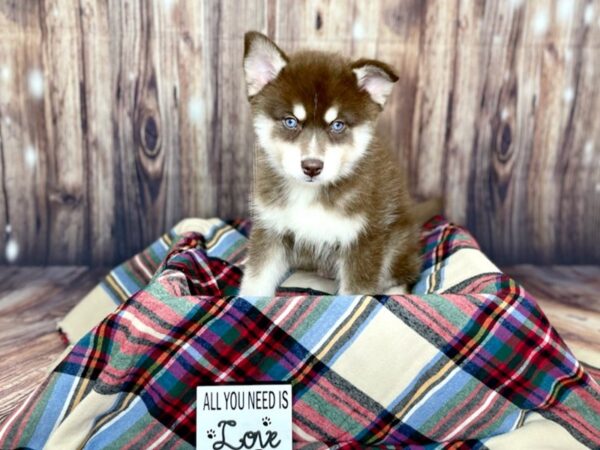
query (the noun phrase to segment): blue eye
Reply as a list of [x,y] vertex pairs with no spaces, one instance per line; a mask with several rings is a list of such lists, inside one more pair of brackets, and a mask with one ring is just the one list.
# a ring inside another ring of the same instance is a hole
[[345,128],[345,124],[344,122],[340,120],[335,120],[330,126],[331,130],[336,133],[341,133]]
[[283,125],[287,128],[291,130],[293,130],[297,129],[298,125],[298,122],[296,118],[292,117],[287,117],[283,119]]

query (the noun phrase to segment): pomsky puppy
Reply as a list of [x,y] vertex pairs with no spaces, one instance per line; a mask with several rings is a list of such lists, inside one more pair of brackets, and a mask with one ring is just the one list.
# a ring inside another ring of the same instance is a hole
[[315,51],[303,51],[288,55],[267,37],[257,31],[245,34],[244,72],[257,140],[257,150],[252,208],[253,227],[249,243],[249,254],[240,291],[241,296],[271,296],[290,267],[329,274],[339,282],[339,294],[375,294],[384,292],[393,286],[410,284],[417,279],[421,264],[418,227],[398,164],[375,134],[375,124],[398,77],[386,63],[369,59],[349,60],[337,54]]

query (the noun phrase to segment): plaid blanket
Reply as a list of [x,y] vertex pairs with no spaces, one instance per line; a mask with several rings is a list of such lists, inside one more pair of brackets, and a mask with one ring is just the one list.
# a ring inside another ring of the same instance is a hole
[[600,448],[600,387],[582,368],[536,304],[513,280],[503,274],[481,253],[469,233],[438,217],[425,224],[422,235],[424,268],[411,296],[330,296],[332,283],[309,274],[291,273],[275,298],[241,298],[235,296],[242,272],[248,228],[247,222],[197,221],[169,233],[143,253],[116,269],[62,324],[71,339],[78,331],[69,324],[87,310],[89,323],[113,301],[120,305],[77,342],[44,382],[0,429],[0,448],[168,448],[194,448],[196,430],[195,386],[208,384],[283,381],[292,383],[294,447],[315,449],[328,448],[508,448]]

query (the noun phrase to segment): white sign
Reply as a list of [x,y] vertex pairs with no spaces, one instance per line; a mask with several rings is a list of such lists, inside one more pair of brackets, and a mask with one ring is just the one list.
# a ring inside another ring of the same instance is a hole
[[197,427],[196,448],[203,450],[266,450],[271,449],[292,450],[292,399],[291,384],[261,384],[259,385],[233,385],[201,386],[197,387]]

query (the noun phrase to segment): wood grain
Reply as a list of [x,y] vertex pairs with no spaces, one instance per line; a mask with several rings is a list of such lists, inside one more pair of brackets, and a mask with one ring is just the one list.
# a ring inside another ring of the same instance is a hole
[[[265,32],[289,51],[309,47],[386,60],[396,68],[401,77],[378,126],[406,170],[409,187],[417,198],[442,196],[448,218],[469,227],[496,263],[599,263],[600,243],[595,234],[600,225],[600,120],[600,0],[479,1],[361,0],[244,0],[236,1],[200,0],[41,0],[37,2],[0,1],[0,231],[8,225],[20,249],[16,263],[113,265],[138,251],[179,220],[191,216],[247,216],[252,174],[253,136],[241,69],[243,33],[251,28]],[[42,93],[31,95],[31,76],[41,75]],[[0,262],[5,262],[8,233],[0,236]]]
[[[48,231],[46,187],[48,183],[46,151],[40,151],[46,147],[46,120],[43,99],[27,96],[28,77],[43,67],[42,58],[42,35],[40,23],[40,2],[29,2],[19,7],[0,2],[0,165],[1,188],[0,193],[0,224],[2,233],[9,224],[12,228],[12,236],[18,243],[22,260],[34,259],[43,264],[47,259],[46,238]],[[37,156],[36,160],[28,164],[25,157],[28,151],[32,155]],[[3,238],[0,242],[1,257],[4,258],[4,249],[7,241]],[[37,245],[37,241],[41,241],[43,245]]]
[[18,404],[43,381],[52,365],[65,349],[66,345],[56,330],[57,321],[61,318],[106,274],[107,270],[78,267],[54,267],[40,268],[26,267],[12,268],[0,266],[0,424]]
[[112,56],[109,35],[110,26],[107,3],[83,0],[79,4],[79,11],[77,29],[87,31],[78,34],[80,53],[81,75],[79,92],[81,101],[80,121],[83,138],[83,147],[86,153],[87,163],[85,183],[87,194],[86,223],[85,258],[80,262],[95,263],[116,260],[120,254],[115,244],[116,210],[115,186],[117,177],[115,149],[113,145],[113,139],[115,128],[111,110],[113,95],[111,65],[102,62],[110,61]]

